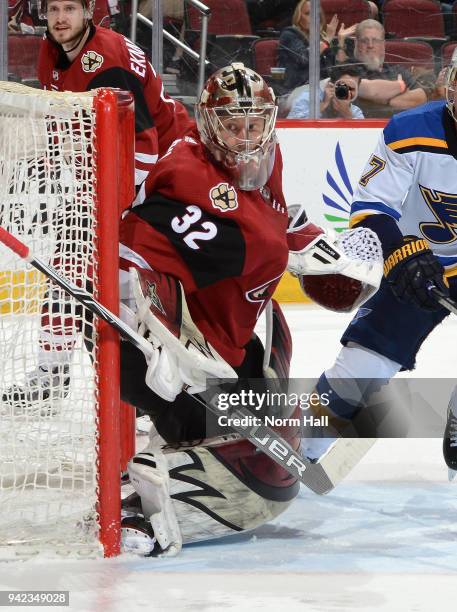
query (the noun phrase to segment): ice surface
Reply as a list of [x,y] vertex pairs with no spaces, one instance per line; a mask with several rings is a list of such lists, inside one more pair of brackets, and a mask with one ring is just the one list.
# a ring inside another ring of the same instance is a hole
[[[326,497],[318,497],[303,488],[298,499],[277,520],[250,533],[204,544],[187,546],[176,559],[141,559],[129,556],[111,560],[50,561],[42,558],[7,563],[0,565],[0,589],[70,589],[70,607],[55,610],[123,612],[201,610],[205,612],[236,610],[329,612],[334,611],[418,611],[453,610],[457,599],[457,484],[447,482],[447,471],[442,460],[440,439],[380,440],[345,481]],[[287,315],[294,337],[293,377],[318,376],[324,368],[330,365],[337,350],[339,336],[349,318],[312,307],[287,307]],[[457,319],[449,319],[434,332],[421,351],[415,376],[454,378],[457,353]]]

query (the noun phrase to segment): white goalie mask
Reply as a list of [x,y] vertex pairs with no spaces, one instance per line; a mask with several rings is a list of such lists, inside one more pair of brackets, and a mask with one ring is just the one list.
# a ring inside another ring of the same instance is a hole
[[249,191],[263,187],[270,177],[273,168],[276,140],[274,128],[277,112],[274,94],[259,74],[239,63],[232,64],[215,72],[207,81],[196,106],[196,120],[201,140],[216,161],[223,165],[238,188]]
[[[90,21],[93,17],[95,6],[95,0],[78,0],[82,5],[84,9],[84,18]],[[38,0],[38,15],[41,20],[47,20],[47,10],[48,0]]]
[[451,61],[447,69],[445,77],[445,90],[447,105],[447,107],[455,121],[457,121],[457,111],[455,107],[456,100],[457,84],[457,48],[453,53]]

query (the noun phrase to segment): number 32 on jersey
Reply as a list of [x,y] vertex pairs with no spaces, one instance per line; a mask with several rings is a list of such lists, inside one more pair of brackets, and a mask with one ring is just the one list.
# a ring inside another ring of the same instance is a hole
[[201,248],[197,241],[208,241],[213,239],[217,234],[217,228],[215,224],[209,221],[200,222],[202,215],[201,209],[195,205],[186,206],[186,213],[181,216],[175,216],[171,222],[171,227],[173,231],[179,234],[183,234],[183,240],[187,246],[194,250],[198,250]]

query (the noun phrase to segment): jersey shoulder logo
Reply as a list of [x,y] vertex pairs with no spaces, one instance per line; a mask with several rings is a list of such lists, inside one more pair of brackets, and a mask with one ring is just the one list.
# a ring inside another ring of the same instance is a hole
[[425,202],[435,217],[436,221],[423,222],[419,224],[420,230],[423,235],[429,242],[437,244],[447,244],[455,241],[457,237],[457,194],[446,193],[419,185],[420,190]]
[[209,193],[212,204],[213,207],[225,212],[237,209],[238,205],[237,194],[234,188],[227,183],[219,183],[219,184],[211,188]]
[[95,51],[92,50],[87,52],[82,56],[81,61],[82,67],[84,72],[94,72],[101,67],[104,61],[104,57]]

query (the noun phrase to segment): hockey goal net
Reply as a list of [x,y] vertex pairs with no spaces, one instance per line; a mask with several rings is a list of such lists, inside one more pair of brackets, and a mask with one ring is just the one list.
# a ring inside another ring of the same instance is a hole
[[[93,321],[73,299],[0,246],[0,560],[40,552],[73,555],[117,554],[119,547],[120,484],[119,361],[117,336],[104,322]],[[118,240],[117,235],[118,211],[128,205],[133,195],[133,102],[129,93],[104,90],[80,94],[47,92],[4,81],[0,85],[0,225],[24,241],[37,256],[52,264],[63,276],[94,293],[98,300],[116,313],[118,306]],[[46,350],[66,352],[71,357],[61,368],[49,369],[47,378],[38,367]]]

